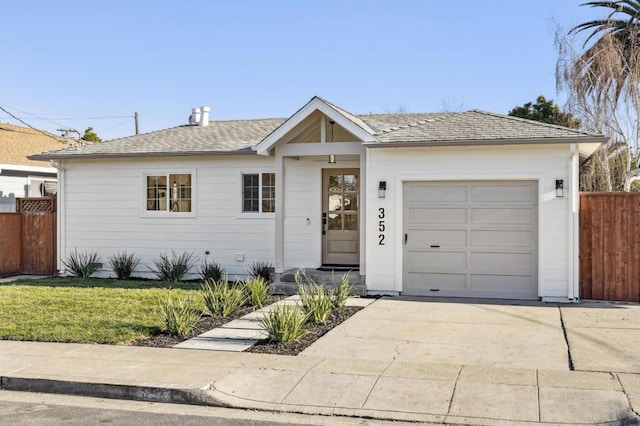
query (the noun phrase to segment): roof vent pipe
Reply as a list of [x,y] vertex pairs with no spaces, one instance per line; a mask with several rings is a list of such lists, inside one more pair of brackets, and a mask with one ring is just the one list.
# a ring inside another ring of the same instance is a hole
[[201,114],[201,108],[197,107],[196,108],[192,108],[192,113],[190,117],[189,118],[189,124],[194,125],[198,125],[200,124]]
[[210,107],[205,107],[204,105],[201,109],[200,125],[201,127],[205,127],[209,126],[209,114],[211,110]]

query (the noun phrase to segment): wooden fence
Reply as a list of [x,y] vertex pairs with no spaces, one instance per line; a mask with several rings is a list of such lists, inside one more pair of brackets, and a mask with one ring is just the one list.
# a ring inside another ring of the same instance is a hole
[[640,302],[640,193],[580,193],[580,297],[586,299]]
[[56,271],[56,247],[57,246],[55,199],[36,199],[26,198],[19,199],[16,206],[18,213],[0,213],[0,276],[4,276],[21,273],[26,274],[34,274],[53,275]]

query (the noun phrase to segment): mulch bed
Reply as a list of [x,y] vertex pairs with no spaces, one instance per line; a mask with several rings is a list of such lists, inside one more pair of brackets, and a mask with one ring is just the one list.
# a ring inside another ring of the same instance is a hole
[[351,306],[333,310],[325,324],[315,324],[306,331],[297,341],[289,343],[278,343],[265,340],[260,342],[249,348],[245,352],[274,354],[279,355],[289,355],[293,356],[297,355],[329,331],[343,322],[363,308],[359,306]]
[[[343,322],[357,312],[363,307],[350,306],[336,309],[331,314],[325,324],[313,324],[296,342],[288,343],[279,343],[271,342],[266,340],[259,342],[244,352],[275,354],[278,355],[289,355],[293,356],[297,355],[329,331]],[[205,332],[223,325],[233,320],[241,317],[258,309],[251,306],[241,309],[231,316],[227,318],[207,316],[203,316],[191,333],[183,338],[175,337],[163,332],[134,341],[130,344],[134,346],[159,347],[171,347]],[[269,303],[274,303],[284,297],[273,296]]]

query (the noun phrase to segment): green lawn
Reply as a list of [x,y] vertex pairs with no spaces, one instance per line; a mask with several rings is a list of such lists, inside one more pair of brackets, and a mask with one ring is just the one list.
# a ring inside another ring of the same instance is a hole
[[125,344],[138,338],[158,333],[161,328],[161,323],[158,311],[158,300],[169,292],[178,295],[190,295],[196,298],[199,284],[191,283],[172,284],[154,281],[124,281],[100,279],[60,278],[18,281],[0,286],[0,339],[89,343]]

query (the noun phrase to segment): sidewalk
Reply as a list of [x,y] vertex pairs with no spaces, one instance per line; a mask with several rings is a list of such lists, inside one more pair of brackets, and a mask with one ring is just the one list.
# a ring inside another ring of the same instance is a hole
[[577,372],[553,370],[498,368],[487,366],[469,366],[370,360],[352,360],[310,356],[293,357],[258,354],[121,346],[0,341],[0,388],[5,389],[182,403],[316,414],[356,416],[379,419],[472,424],[504,424],[518,422],[589,424],[638,420],[631,408],[640,406],[640,376],[632,374]]

